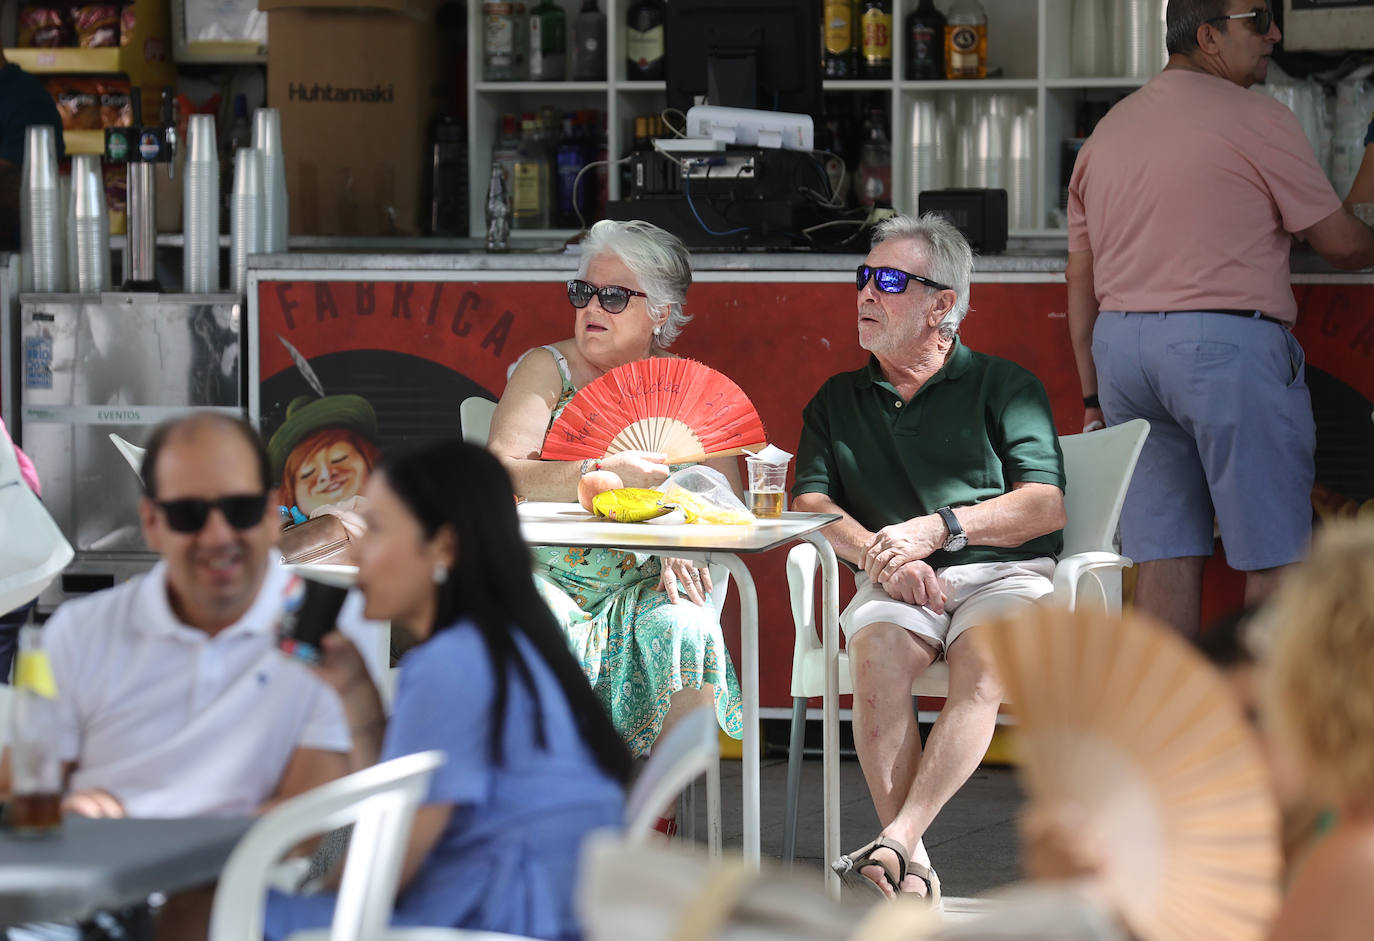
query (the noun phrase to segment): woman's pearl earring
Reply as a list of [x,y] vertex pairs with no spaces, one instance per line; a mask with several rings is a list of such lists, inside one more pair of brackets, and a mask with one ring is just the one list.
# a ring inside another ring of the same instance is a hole
[[446,567],[440,563],[436,563],[433,572],[433,582],[437,585],[442,585],[448,580],[448,571]]

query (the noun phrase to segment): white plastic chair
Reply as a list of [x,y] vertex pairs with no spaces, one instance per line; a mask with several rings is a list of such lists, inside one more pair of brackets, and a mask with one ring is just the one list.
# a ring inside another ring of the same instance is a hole
[[687,714],[673,728],[654,743],[648,760],[626,799],[625,842],[631,845],[642,844],[654,831],[654,825],[664,808],[704,773],[707,779],[708,848],[713,857],[721,853],[720,771],[719,762],[719,733],[714,708],[701,707]]
[[327,936],[332,941],[373,941],[385,933],[398,889],[399,878],[415,812],[426,793],[430,776],[446,760],[443,752],[435,750],[405,756],[353,773],[286,801],[260,818],[238,843],[226,863],[214,897],[208,941],[258,941],[262,940],[265,898],[274,865],[303,840],[353,823],[353,827],[331,928]]
[[[1148,421],[1137,419],[1104,430],[1059,437],[1066,472],[1064,549],[1055,569],[1052,601],[1072,610],[1087,604],[1111,612],[1121,608],[1121,571],[1132,562],[1115,551],[1115,533],[1129,483],[1150,427]],[[814,608],[815,578],[818,556],[812,545],[803,543],[789,551],[787,569],[795,631],[792,683],[793,707],[784,829],[783,859],[790,862],[794,856],[797,804],[807,704],[810,697],[824,696],[825,657],[817,627]],[[912,696],[948,696],[948,667],[942,658],[931,664],[913,683]],[[839,651],[839,694],[853,694],[847,652]]]
[[469,396],[460,405],[460,423],[463,440],[469,443],[485,446],[488,440],[492,418],[497,404],[491,400],[478,396]]
[[74,551],[42,503],[22,478],[15,448],[7,443],[0,443],[0,614],[17,609],[36,598],[61,572],[74,556]]

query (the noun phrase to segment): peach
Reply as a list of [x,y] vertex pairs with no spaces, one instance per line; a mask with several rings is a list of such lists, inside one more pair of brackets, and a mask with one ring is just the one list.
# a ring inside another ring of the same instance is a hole
[[618,475],[610,471],[601,470],[590,472],[582,477],[578,486],[578,498],[582,507],[588,511],[592,511],[592,501],[599,494],[606,491],[623,488],[625,484]]

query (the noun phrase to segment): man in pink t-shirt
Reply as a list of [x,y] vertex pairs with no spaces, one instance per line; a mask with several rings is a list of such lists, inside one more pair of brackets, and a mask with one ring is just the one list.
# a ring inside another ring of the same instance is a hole
[[1300,346],[1289,330],[1299,315],[1290,282],[1289,253],[1292,236],[1300,237],[1337,268],[1374,266],[1374,233],[1344,208],[1319,166],[1296,118],[1283,104],[1246,89],[1263,78],[1279,34],[1265,0],[1169,0],[1166,16],[1169,60],[1163,72],[1109,111],[1078,154],[1070,184],[1068,290],[1070,332],[1084,396],[1085,427],[1145,417],[1152,426],[1121,516],[1123,552],[1140,563],[1136,605],[1194,636],[1198,631],[1203,566],[1212,553],[1214,517],[1231,566],[1247,573],[1246,601],[1267,596],[1282,569],[1303,557],[1310,537],[1315,435]]

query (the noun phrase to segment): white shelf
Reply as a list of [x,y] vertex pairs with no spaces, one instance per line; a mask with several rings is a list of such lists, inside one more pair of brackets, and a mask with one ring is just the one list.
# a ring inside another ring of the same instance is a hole
[[[1001,76],[982,80],[909,81],[902,78],[906,16],[919,0],[893,0],[893,78],[824,81],[825,93],[874,92],[887,93],[895,206],[908,211],[915,208],[909,188],[910,146],[903,146],[916,96],[957,96],[961,108],[972,94],[1013,94],[1020,105],[1035,107],[1036,151],[1034,214],[1038,227],[1012,230],[1013,237],[1063,238],[1064,231],[1051,225],[1051,211],[1058,206],[1063,140],[1074,136],[1079,98],[1110,100],[1142,85],[1147,79],[1115,76],[1067,77],[1070,58],[1070,16],[1073,0],[982,0],[989,17],[989,61]],[[613,160],[629,150],[634,116],[665,107],[664,82],[625,81],[623,19],[628,0],[602,0],[600,4],[608,22],[606,82],[488,82],[481,80],[483,27],[480,3],[468,2],[469,134],[469,233],[473,238],[484,235],[484,206],[492,145],[501,113],[550,105],[559,108],[599,108],[607,115],[607,152]],[[620,175],[614,163],[608,170],[609,198],[619,199]],[[580,1],[561,0],[568,15],[569,32]],[[937,0],[937,6],[947,12],[951,0]]]

